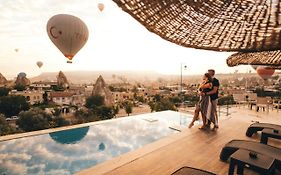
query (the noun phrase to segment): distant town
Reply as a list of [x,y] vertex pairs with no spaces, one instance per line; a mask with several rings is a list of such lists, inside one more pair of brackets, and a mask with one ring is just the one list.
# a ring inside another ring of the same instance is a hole
[[[156,111],[171,110],[179,111],[187,109],[194,106],[198,101],[199,97],[197,94],[198,85],[201,80],[201,76],[176,76],[145,74],[138,73],[138,75],[128,73],[124,74],[114,74],[108,71],[103,75],[99,75],[95,72],[91,78],[87,72],[74,72],[66,74],[61,71],[56,73],[45,73],[37,77],[28,79],[26,73],[20,72],[14,80],[8,80],[0,73],[0,115],[1,135],[25,132],[57,127],[96,121]],[[219,74],[216,76],[220,81],[220,91],[219,105],[230,105],[235,104],[235,98],[233,94],[243,94],[255,92],[259,96],[270,96],[276,98],[281,98],[281,74],[276,74],[270,79],[265,81],[253,73],[240,73],[236,72],[231,74]],[[89,76],[83,78],[83,74]],[[182,77],[182,85],[180,80]],[[94,78],[96,80],[89,80]]]

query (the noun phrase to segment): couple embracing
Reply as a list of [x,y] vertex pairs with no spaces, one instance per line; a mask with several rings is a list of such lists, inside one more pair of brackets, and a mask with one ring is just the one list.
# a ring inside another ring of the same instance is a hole
[[198,92],[200,96],[199,102],[197,104],[194,112],[194,116],[192,121],[189,126],[190,129],[194,124],[194,122],[198,119],[200,111],[202,116],[203,124],[200,128],[201,129],[205,129],[206,127],[210,127],[211,123],[213,124],[213,129],[217,129],[218,127],[218,121],[217,108],[218,98],[219,80],[214,77],[215,73],[215,70],[211,69],[207,70],[209,72],[204,74],[202,83],[200,85],[198,89]]

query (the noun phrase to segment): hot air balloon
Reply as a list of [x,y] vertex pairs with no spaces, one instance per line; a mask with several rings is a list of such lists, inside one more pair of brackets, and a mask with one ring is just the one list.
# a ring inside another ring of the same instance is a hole
[[103,142],[99,144],[99,149],[100,151],[104,151],[105,149],[105,144]]
[[39,68],[41,68],[43,66],[43,62],[41,61],[37,61],[36,63]]
[[275,69],[269,67],[263,66],[258,66],[256,70],[258,75],[263,79],[266,80],[268,79],[274,74],[275,70]]
[[21,71],[18,75],[18,77],[22,77],[20,78],[26,77],[26,73],[22,72]]
[[47,24],[47,31],[48,35],[51,40],[56,46],[64,55],[68,59],[67,63],[72,63],[72,60],[76,53],[84,46],[88,39],[88,29],[86,25],[82,20],[77,17],[71,15],[65,14],[59,14],[50,18]]
[[17,48],[15,48],[14,51],[17,52],[20,50]]
[[98,3],[98,7],[101,12],[104,10],[104,4],[102,3]]

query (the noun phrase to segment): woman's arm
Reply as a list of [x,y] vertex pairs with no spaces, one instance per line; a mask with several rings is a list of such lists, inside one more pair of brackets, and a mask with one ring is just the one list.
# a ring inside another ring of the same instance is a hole
[[200,87],[201,89],[212,88],[212,83],[208,83],[204,84],[201,84]]

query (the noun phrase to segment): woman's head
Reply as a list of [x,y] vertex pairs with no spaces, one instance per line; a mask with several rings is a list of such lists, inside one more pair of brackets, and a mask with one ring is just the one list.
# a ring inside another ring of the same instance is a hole
[[211,82],[212,80],[212,78],[210,74],[209,73],[205,73],[203,77],[204,80],[207,81]]

